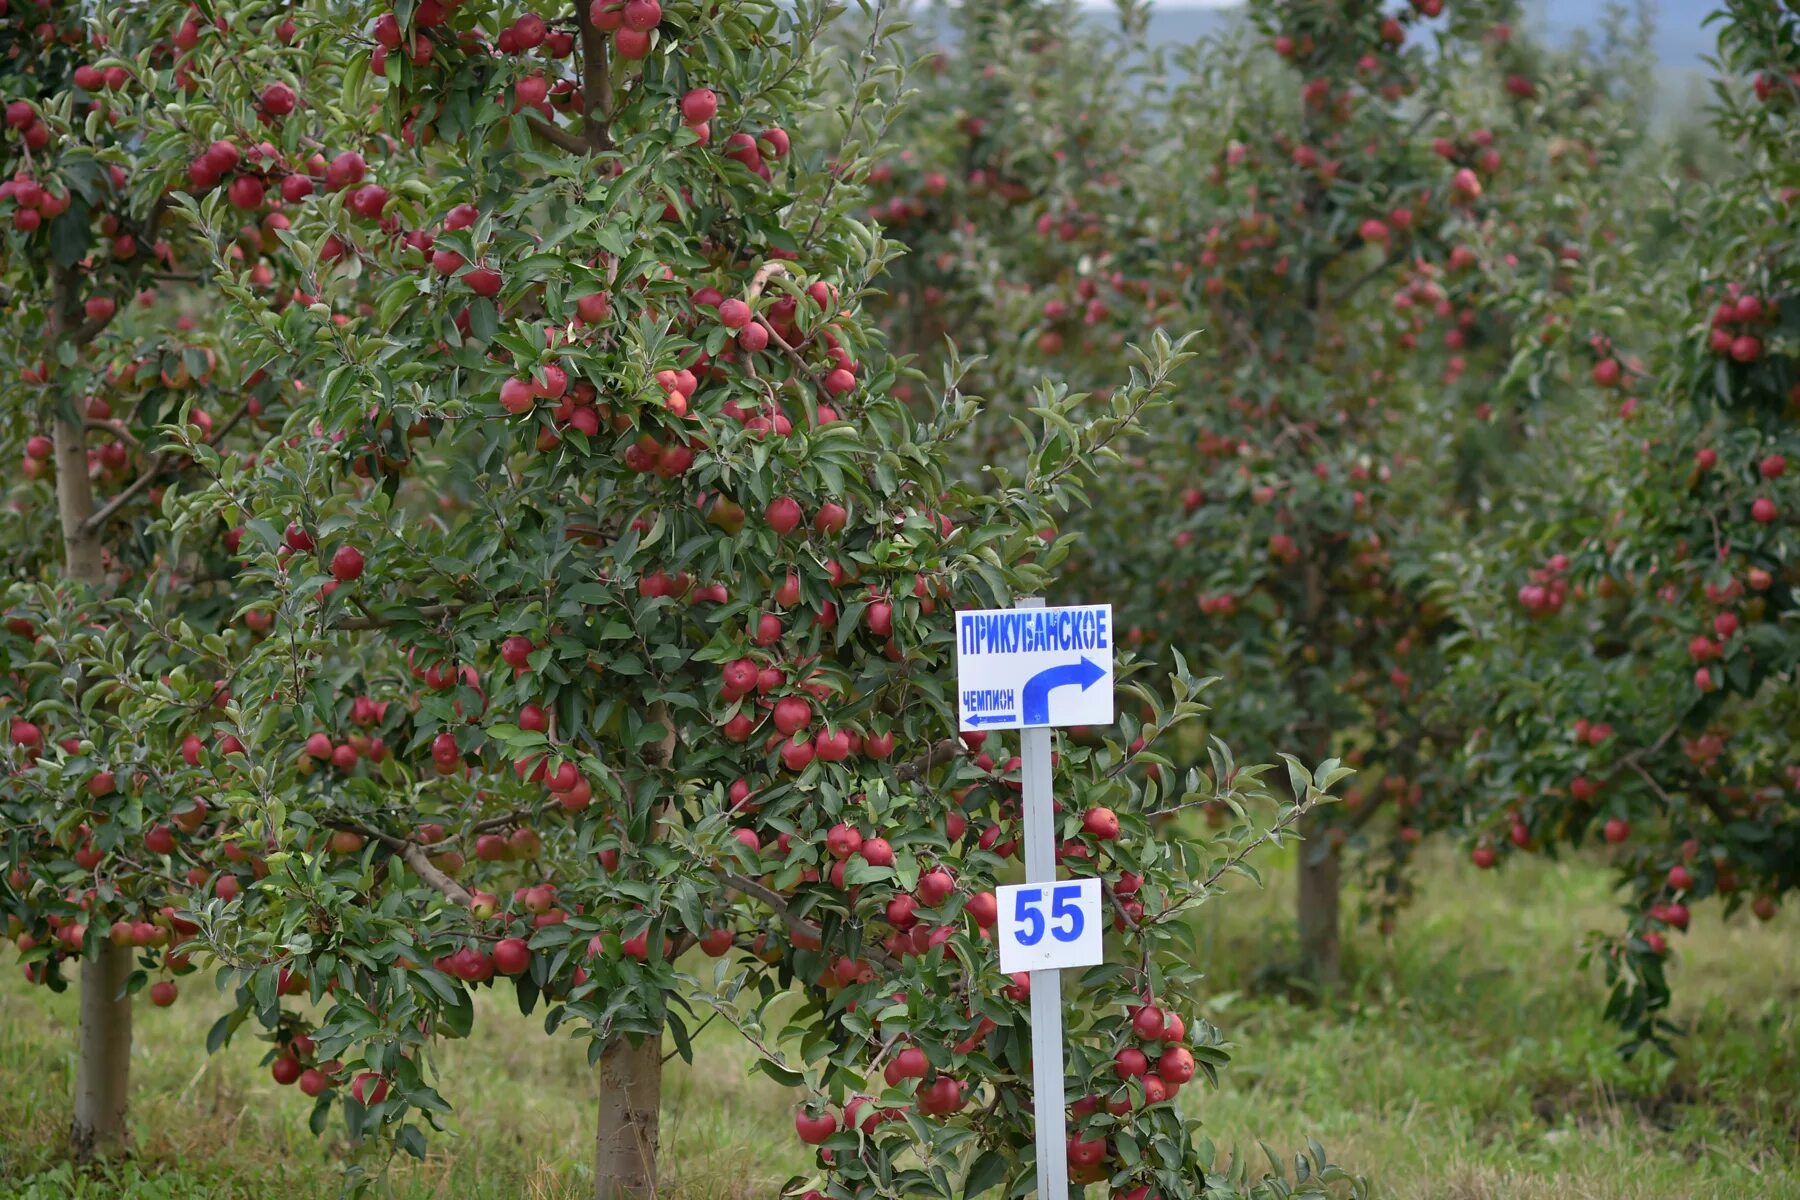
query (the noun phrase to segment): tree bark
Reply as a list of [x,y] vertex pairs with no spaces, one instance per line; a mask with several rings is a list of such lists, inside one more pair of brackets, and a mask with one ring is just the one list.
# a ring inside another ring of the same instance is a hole
[[102,548],[97,534],[84,528],[95,507],[87,457],[86,428],[59,413],[54,426],[56,488],[65,554],[63,575],[66,580],[97,589],[104,581]]
[[1314,812],[1303,819],[1300,826],[1304,840],[1299,847],[1299,866],[1297,884],[1297,908],[1301,965],[1304,975],[1323,990],[1334,988],[1341,982],[1340,903],[1341,885],[1341,854],[1330,838],[1330,830],[1322,816]]
[[662,1066],[661,1038],[647,1037],[635,1046],[622,1037],[614,1039],[606,1048],[600,1060],[600,1094],[595,1156],[595,1200],[651,1200],[656,1194],[656,1170]]
[[[95,937],[81,964],[77,1078],[69,1140],[72,1156],[79,1160],[118,1155],[126,1149],[132,1002],[124,990],[133,966],[132,950]],[[65,553],[63,575],[66,582],[92,592],[105,582],[102,546],[97,533],[86,526],[96,507],[89,473],[87,433],[79,412],[56,412],[53,431],[57,499]],[[92,336],[82,325],[77,282],[73,273],[65,270],[57,274],[51,326],[53,344]],[[62,403],[76,404],[74,397],[62,396]]]
[[[80,968],[80,999],[76,1090],[69,1138],[71,1154],[78,1160],[114,1156],[126,1150],[129,1065],[131,1042],[131,1001],[124,989],[132,968],[132,952],[101,937],[85,955]],[[59,414],[54,427],[57,496],[65,550],[64,579],[93,590],[105,581],[100,539],[85,526],[95,507],[89,472],[85,427]]]
[[81,1161],[119,1155],[127,1149],[127,1113],[132,1010],[125,986],[133,968],[133,951],[101,937],[83,959],[81,964],[77,1076],[70,1140],[71,1156]]

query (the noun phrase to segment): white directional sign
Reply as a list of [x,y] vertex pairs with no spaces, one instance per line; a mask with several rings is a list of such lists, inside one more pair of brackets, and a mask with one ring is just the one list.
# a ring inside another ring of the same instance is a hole
[[1003,886],[997,887],[1000,971],[1004,972],[1051,970],[1098,965],[1103,961],[1102,897],[1099,878]]
[[963,611],[957,613],[957,677],[960,730],[1044,728],[1078,725],[1110,725],[1114,718],[1112,606],[1108,605]]

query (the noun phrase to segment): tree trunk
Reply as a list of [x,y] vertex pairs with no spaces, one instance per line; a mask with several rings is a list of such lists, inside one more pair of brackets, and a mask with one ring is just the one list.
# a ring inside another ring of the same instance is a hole
[[[101,934],[84,956],[81,963],[77,1075],[70,1139],[71,1154],[78,1160],[117,1155],[125,1150],[131,1032],[131,1001],[124,988],[134,966],[131,948],[114,945]],[[85,527],[95,508],[88,463],[86,430],[80,421],[60,412],[53,425],[58,507],[65,551],[63,579],[86,590],[98,589],[104,582],[103,552],[96,532]],[[74,308],[72,284],[65,278],[58,290],[58,331],[72,328],[79,310]]]
[[622,1036],[609,1043],[600,1060],[600,1092],[595,1157],[595,1200],[651,1200],[656,1194],[656,1165],[662,1068],[661,1038],[647,1037],[636,1047]]
[[77,1078],[70,1141],[71,1154],[78,1160],[115,1156],[126,1150],[127,1133],[128,1075],[131,1041],[131,1001],[124,988],[133,968],[133,952],[102,937],[81,960]]
[[1341,854],[1330,838],[1330,830],[1320,814],[1315,813],[1301,820],[1301,831],[1305,840],[1300,844],[1297,901],[1301,964],[1304,975],[1323,990],[1334,988],[1341,980],[1340,912]]
[[87,453],[87,439],[84,427],[58,416],[54,428],[56,487],[65,554],[63,575],[66,580],[97,588],[105,581],[100,540],[95,534],[85,529],[85,523],[95,510]]

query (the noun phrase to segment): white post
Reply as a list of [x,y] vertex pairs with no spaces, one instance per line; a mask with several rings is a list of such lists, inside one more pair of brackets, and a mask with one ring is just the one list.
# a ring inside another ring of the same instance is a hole
[[[1038,1200],[1068,1200],[1060,970],[1042,970],[1030,972],[1030,999]],[[1057,851],[1051,752],[1052,733],[1049,728],[1021,729],[1021,748],[1026,882],[1048,884],[1055,880]],[[1020,608],[1044,608],[1042,597],[1020,600]]]

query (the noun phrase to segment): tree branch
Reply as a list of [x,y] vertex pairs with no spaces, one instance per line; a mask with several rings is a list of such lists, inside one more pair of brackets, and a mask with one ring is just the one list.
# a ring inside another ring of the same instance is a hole
[[1405,261],[1405,253],[1396,252],[1387,256],[1350,283],[1341,294],[1331,297],[1330,303],[1335,306],[1345,303],[1366,285]]
[[1272,837],[1277,837],[1291,825],[1317,805],[1315,800],[1300,803],[1252,840],[1244,845],[1204,879],[1196,890],[1203,891],[1211,887],[1231,869],[1244,861],[1253,852]]
[[526,120],[533,133],[556,146],[572,154],[585,155],[590,149],[586,141],[572,132],[545,120],[540,115],[528,114]]
[[[183,456],[165,451],[157,455],[143,473],[129,485],[88,517],[83,527],[86,532],[95,532],[140,493],[168,474]],[[205,445],[216,447],[248,413],[249,406],[244,404],[206,440]]]
[[[796,915],[782,897],[770,889],[746,877],[728,874],[722,877],[723,882],[729,887],[757,899],[773,911],[790,930],[803,934],[823,944],[823,932],[820,927]],[[866,956],[888,968],[896,966],[897,962],[878,947],[865,945],[863,951]]]
[[[392,627],[397,622],[371,615],[360,617],[348,617],[332,622],[330,628],[336,631],[365,631]],[[424,606],[416,610],[416,615],[420,620],[429,621],[459,613],[466,606],[461,603]]]
[[112,317],[109,315],[103,318],[88,319],[69,333],[67,340],[77,347],[84,346],[90,343],[110,324]]
[[896,777],[903,782],[916,781],[933,768],[948,762],[957,757],[961,744],[960,739],[954,737],[944,739],[934,744],[928,752],[918,758],[902,764],[896,770]]
[[408,841],[349,820],[331,819],[324,822],[328,827],[355,833],[377,841],[390,850],[423,882],[457,905],[467,908],[472,900],[471,894],[432,863],[424,848],[417,843]]
[[753,304],[761,295],[769,279],[777,273],[789,273],[789,269],[781,259],[771,259],[759,268],[753,278],[747,293],[747,301]]
[[112,435],[136,449],[141,449],[141,443],[118,419],[98,420],[90,417],[84,420],[84,425],[90,429],[103,431]]

